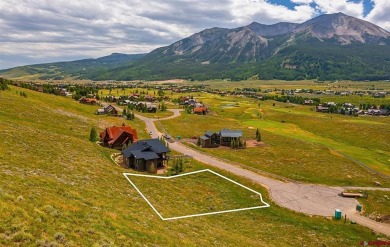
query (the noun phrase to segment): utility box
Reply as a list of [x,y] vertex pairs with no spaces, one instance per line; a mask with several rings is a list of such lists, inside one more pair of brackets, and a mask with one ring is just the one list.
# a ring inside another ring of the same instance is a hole
[[334,216],[336,220],[338,220],[342,218],[342,211],[338,209],[335,209],[335,216]]

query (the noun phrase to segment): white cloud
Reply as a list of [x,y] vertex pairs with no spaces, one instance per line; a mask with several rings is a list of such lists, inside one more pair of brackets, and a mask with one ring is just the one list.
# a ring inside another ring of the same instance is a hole
[[390,30],[390,1],[388,0],[372,0],[374,4],[374,7],[370,13],[366,16],[365,20],[372,22],[387,30]]
[[357,3],[351,1],[345,0],[313,0],[316,5],[317,5],[317,9],[322,12],[328,14],[342,12],[345,14],[359,18],[363,18],[363,14],[364,8],[363,1],[361,1]]
[[235,17],[235,21],[237,24],[244,25],[253,21],[260,22],[264,24],[272,24],[283,21],[290,22],[301,22],[305,21],[309,19],[315,15],[315,10],[310,7],[306,5],[300,6],[295,7],[295,10],[290,10],[285,6],[272,4],[268,2],[263,0],[254,1],[246,0],[248,1],[238,0],[231,0],[231,4],[230,7],[232,15]]
[[[161,46],[168,45],[176,41],[207,28],[216,27],[225,27],[230,28],[249,24],[253,21],[266,24],[271,24],[283,21],[300,23],[307,20],[321,13],[343,12],[349,15],[361,18],[363,14],[363,5],[361,1],[357,3],[345,0],[290,0],[298,5],[291,9],[281,5],[271,4],[272,0],[160,0],[85,0],[81,1],[61,0],[0,0],[0,8],[2,12],[0,16],[0,68],[13,66],[18,58],[21,64],[28,63],[67,59],[85,57],[97,57],[114,52],[129,53],[144,53]],[[365,19],[390,30],[390,0],[373,0],[376,6]],[[5,64],[7,59],[12,60],[8,66]],[[315,8],[311,7],[312,3],[317,4]]]
[[298,4],[309,4],[313,2],[313,0],[289,0],[292,2]]

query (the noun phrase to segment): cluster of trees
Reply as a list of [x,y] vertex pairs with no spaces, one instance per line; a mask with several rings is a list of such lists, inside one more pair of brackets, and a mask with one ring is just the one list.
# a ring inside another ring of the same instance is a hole
[[125,109],[124,109],[122,113],[122,115],[126,117],[127,120],[134,120],[135,118],[135,114],[132,112]]
[[[90,95],[96,95],[98,100],[99,100],[98,95],[98,89],[95,87],[83,85],[64,85],[58,86],[60,85],[46,84],[41,84],[21,82],[20,83],[12,82],[14,86],[16,86],[27,89],[37,91],[42,90],[43,93],[51,94],[56,95],[63,95],[64,89],[68,92],[72,93],[72,97],[76,100],[78,100],[82,97],[84,97]],[[11,81],[6,82],[11,84]]]
[[161,111],[166,111],[167,109],[167,107],[163,101],[162,103],[158,105],[158,109]]
[[143,113],[148,111],[147,107],[145,106],[147,105],[141,104],[135,104],[137,105],[132,104],[128,104],[128,109],[131,110],[137,110],[139,112],[143,112]]
[[240,137],[238,140],[236,140],[233,138],[232,137],[231,143],[230,145],[232,149],[235,149],[246,148],[246,141],[242,141]]
[[27,98],[27,94],[23,91],[20,91],[19,94],[21,96]]
[[72,93],[72,97],[76,100],[78,100],[82,97],[85,97],[89,95],[93,95],[96,96],[97,100],[99,100],[98,91],[99,90],[95,87],[82,85],[77,85],[69,87],[68,91]]
[[312,100],[314,105],[315,103],[317,106],[320,102],[320,99],[318,98],[306,98],[299,96],[289,96],[281,95],[283,96],[275,95],[263,95],[262,101],[263,100],[275,100],[275,101],[287,103],[287,102],[296,104],[300,104],[303,105],[306,99],[307,100]]
[[185,106],[185,111],[184,109],[185,113],[190,114],[192,114],[193,108],[192,106]]
[[170,168],[171,175],[177,175],[182,172],[184,171],[185,167],[184,168],[184,163],[183,159],[179,158],[176,158],[173,160],[173,164],[171,170]]
[[359,105],[359,109],[363,110],[374,109],[383,109],[390,110],[390,104],[382,104],[378,106],[375,104],[366,104],[364,103]]
[[4,90],[3,91],[10,89],[9,88],[8,84],[10,84],[13,82],[8,80],[7,80],[1,77],[0,78],[0,90]]

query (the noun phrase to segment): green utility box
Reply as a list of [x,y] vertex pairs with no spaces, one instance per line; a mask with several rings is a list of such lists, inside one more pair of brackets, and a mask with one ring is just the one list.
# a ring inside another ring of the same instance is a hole
[[342,218],[342,214],[341,210],[337,209],[335,211],[335,217],[334,215],[335,219],[337,219],[338,220]]

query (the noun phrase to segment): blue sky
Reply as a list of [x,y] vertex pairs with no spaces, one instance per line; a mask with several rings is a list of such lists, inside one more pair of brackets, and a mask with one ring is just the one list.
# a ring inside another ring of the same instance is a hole
[[[374,6],[372,1],[370,0],[351,0],[350,2],[358,3],[362,2],[363,4],[364,9],[363,16],[367,16],[370,13]],[[283,5],[291,10],[295,9],[293,8],[300,5],[296,3],[289,0],[271,0],[268,2],[279,5]],[[310,4],[313,8],[317,5],[314,2]]]
[[0,0],[0,7],[0,69],[8,68],[22,65],[58,61],[66,61],[84,58],[94,58],[107,55],[115,52],[132,54],[149,52],[156,48],[167,45],[207,28],[214,27],[221,27],[232,28],[246,25],[254,21],[265,24],[271,24],[279,22],[291,22],[300,23],[322,14],[338,13],[339,12],[371,22],[389,31],[390,27],[390,0],[163,0],[86,0],[80,1],[58,0],[54,1],[40,0]]

